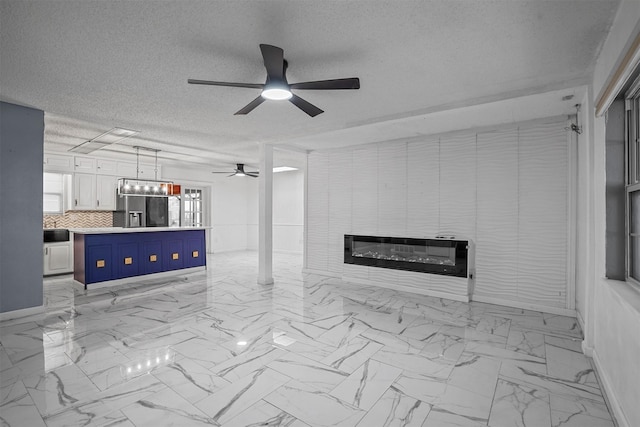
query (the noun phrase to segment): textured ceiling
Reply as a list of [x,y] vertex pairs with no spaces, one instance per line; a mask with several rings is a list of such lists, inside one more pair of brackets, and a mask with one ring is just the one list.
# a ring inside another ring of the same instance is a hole
[[[114,145],[104,153],[134,153],[133,145],[159,149],[162,160],[184,160],[215,166],[258,163],[258,143],[270,143],[302,149],[371,142],[381,135],[390,140],[433,132],[437,127],[429,117],[441,111],[543,92],[569,90],[588,83],[598,53],[617,10],[618,0],[582,0],[296,1],[69,1],[0,1],[0,99],[46,111],[45,145],[52,150],[66,150],[115,126],[141,131],[138,136]],[[362,88],[357,91],[298,91],[298,95],[326,111],[313,119],[287,102],[265,102],[246,117],[232,115],[260,93],[254,89],[187,85],[187,78],[210,80],[263,83],[266,76],[258,44],[262,42],[282,47],[289,64],[287,75],[290,82],[359,76]],[[278,163],[288,163],[287,155],[279,154]],[[573,101],[562,104],[557,108],[571,108]]]

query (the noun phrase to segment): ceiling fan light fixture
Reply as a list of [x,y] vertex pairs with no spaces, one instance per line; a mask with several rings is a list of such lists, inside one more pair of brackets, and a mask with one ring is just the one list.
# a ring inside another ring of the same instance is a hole
[[288,88],[284,86],[268,86],[262,91],[261,96],[268,100],[287,100],[291,98],[292,94]]

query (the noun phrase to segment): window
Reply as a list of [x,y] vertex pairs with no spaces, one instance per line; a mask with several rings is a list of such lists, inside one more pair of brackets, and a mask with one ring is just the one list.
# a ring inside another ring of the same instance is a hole
[[625,188],[626,204],[626,216],[625,220],[626,226],[626,278],[640,284],[640,78],[638,78],[631,87],[626,96],[626,108],[627,112],[626,129],[626,184]]
[[64,179],[64,175],[55,173],[43,173],[43,213],[48,214],[63,214]]
[[202,202],[202,189],[194,189],[184,188],[184,219],[185,217],[184,226],[202,226],[203,209]]

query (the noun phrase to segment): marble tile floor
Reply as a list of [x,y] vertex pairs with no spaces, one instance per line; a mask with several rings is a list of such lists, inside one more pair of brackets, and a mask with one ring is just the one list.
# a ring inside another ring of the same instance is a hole
[[274,254],[274,286],[257,286],[257,252],[239,252],[209,255],[207,271],[160,280],[144,279],[130,284],[84,291],[67,276],[44,279],[45,313],[0,323],[0,426],[14,426],[290,426],[553,427],[606,427],[615,426],[590,361],[580,352],[581,332],[574,318],[480,303],[464,303],[367,286],[347,284],[337,279],[301,274],[301,256]]

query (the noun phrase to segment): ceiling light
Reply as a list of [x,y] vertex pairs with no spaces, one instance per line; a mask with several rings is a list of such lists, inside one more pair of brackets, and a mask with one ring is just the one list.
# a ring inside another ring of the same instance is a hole
[[291,98],[292,94],[286,86],[268,86],[262,91],[261,96],[266,99],[271,100],[286,100]]
[[97,137],[91,140],[95,142],[100,142],[104,144],[111,144],[117,142],[135,135],[139,133],[138,131],[130,130],[116,127],[102,134]]
[[273,173],[284,172],[298,170],[297,168],[285,166],[281,166],[283,167],[277,167],[273,168]]
[[156,181],[148,180],[144,181],[130,178],[120,178],[117,182],[117,194],[120,196],[145,196],[166,197],[170,194],[176,194],[173,190],[175,186],[171,181]]
[[236,172],[233,176],[243,177],[246,176],[245,173],[241,172]]

